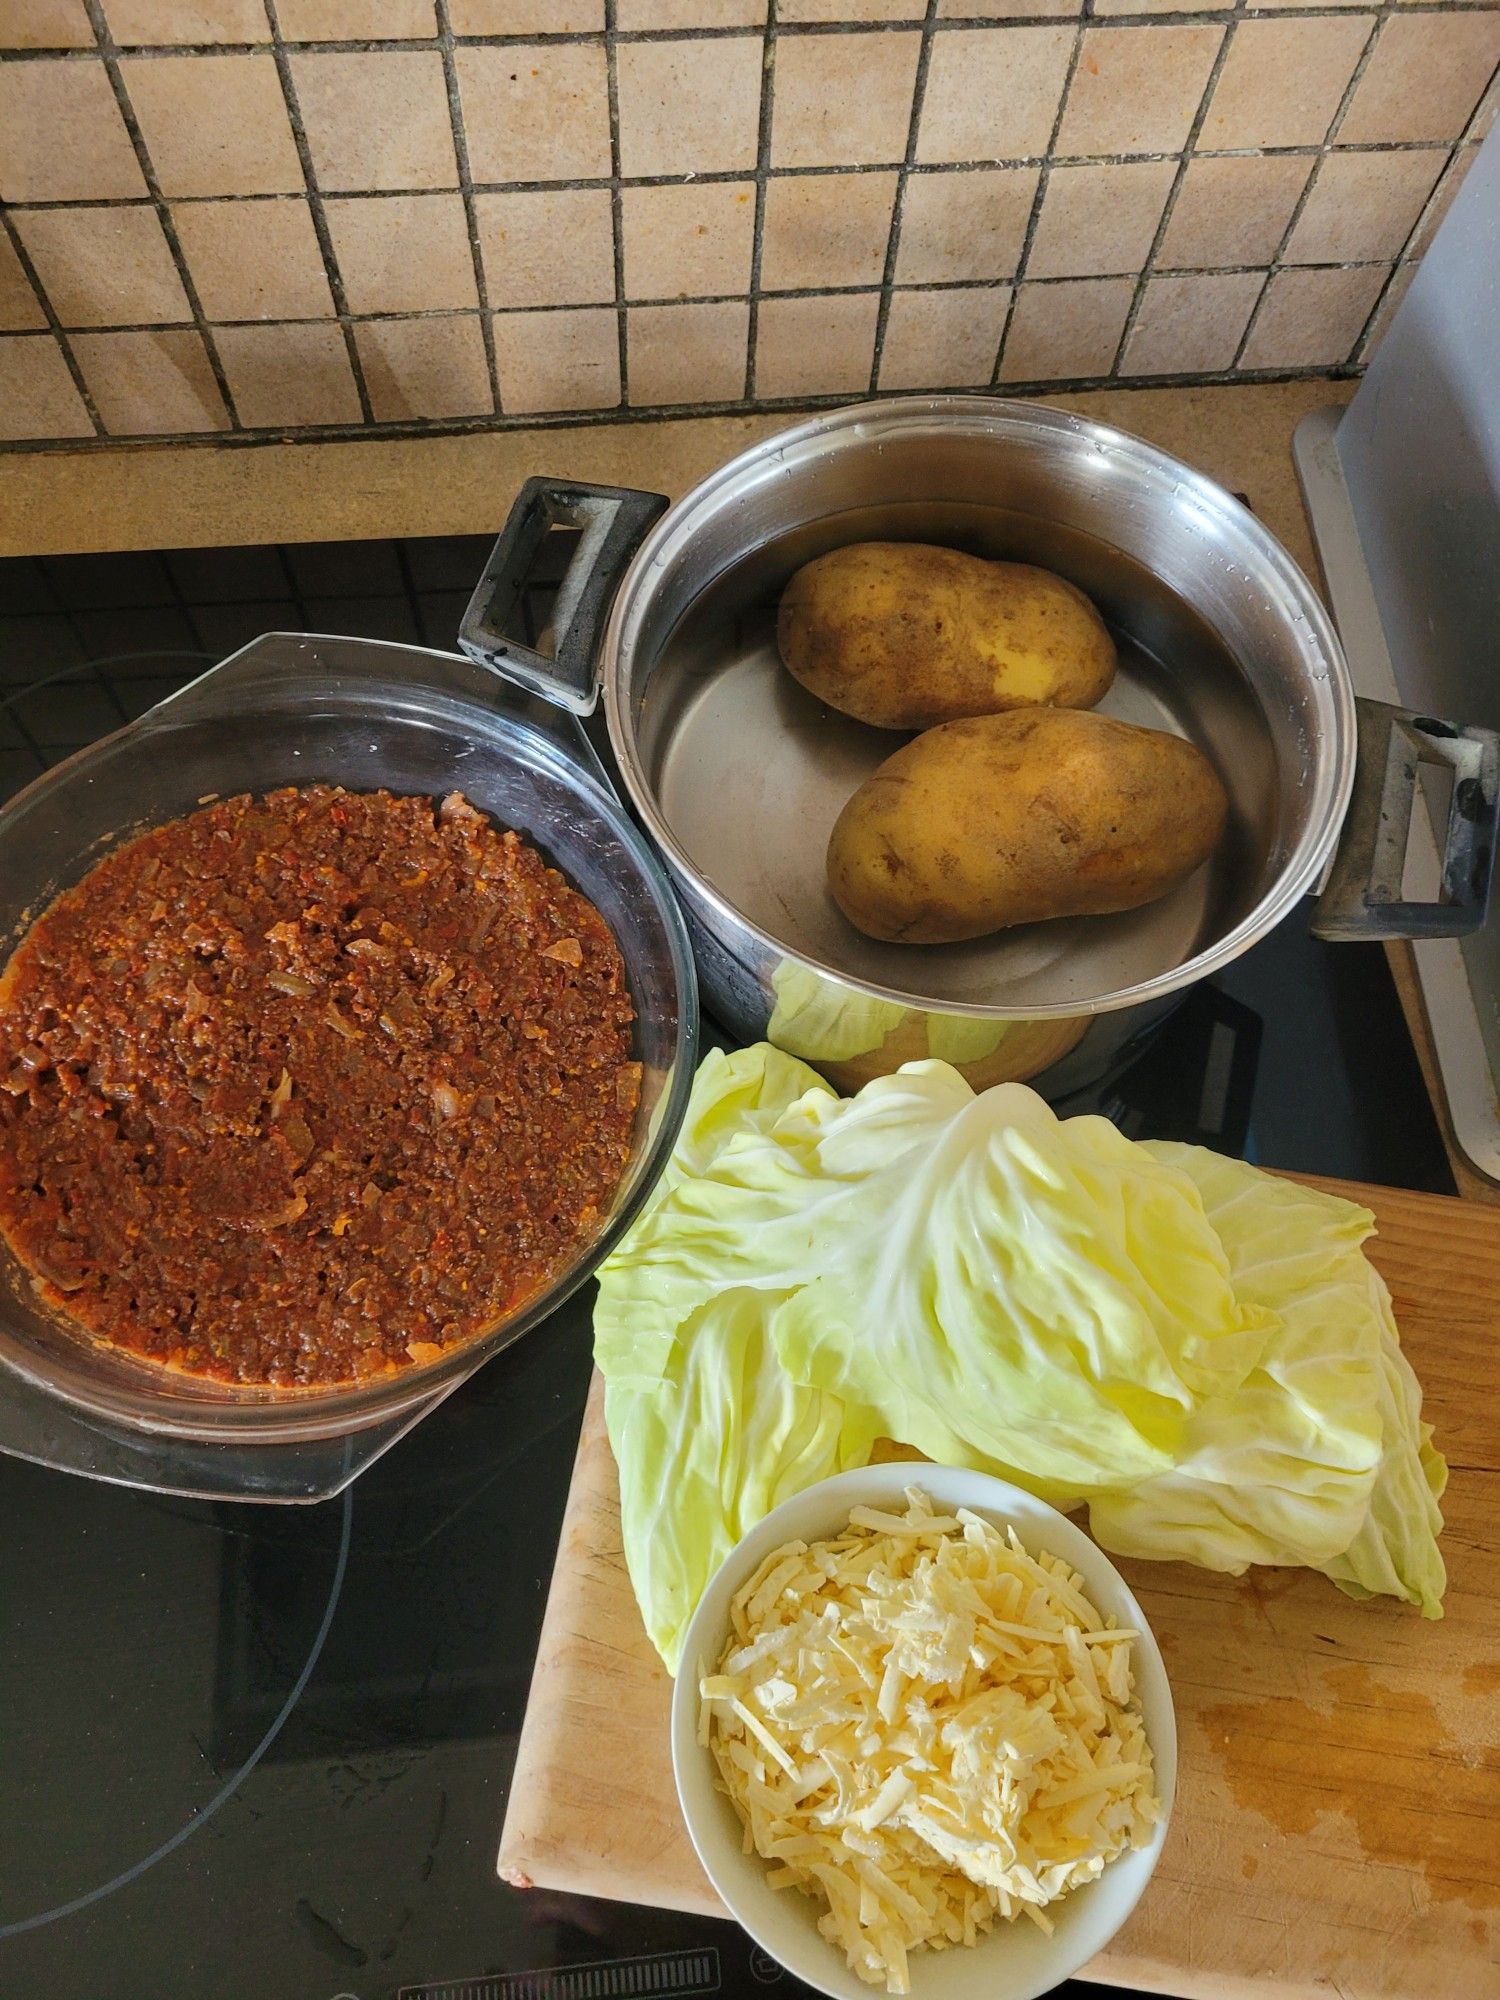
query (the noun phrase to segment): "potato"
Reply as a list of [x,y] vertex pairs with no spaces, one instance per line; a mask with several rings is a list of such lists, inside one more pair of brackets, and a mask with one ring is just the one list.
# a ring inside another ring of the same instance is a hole
[[1088,598],[1062,578],[1030,565],[986,560],[941,547],[910,543],[870,542],[839,548],[809,563],[792,577],[781,599],[778,622],[780,655],[791,674],[822,702],[863,722],[888,729],[920,730],[948,720],[1046,703],[1064,707],[1089,707],[1103,696],[1115,673],[1116,657],[1110,634]]
[[951,722],[924,733],[888,757],[850,799],[834,827],[827,853],[828,884],[841,910],[860,931],[878,939],[925,944],[961,940],[1044,918],[1125,911],[1163,896],[1204,862],[1221,836],[1228,807],[1223,785],[1206,757],[1187,740],[1087,712],[1045,707]]

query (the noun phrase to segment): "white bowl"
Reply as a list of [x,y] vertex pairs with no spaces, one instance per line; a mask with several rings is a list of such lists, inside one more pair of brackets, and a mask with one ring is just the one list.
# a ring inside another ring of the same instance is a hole
[[1029,1553],[1044,1551],[1066,1560],[1080,1573],[1100,1614],[1141,1631],[1134,1648],[1135,1681],[1163,1813],[1145,1846],[1125,1851],[1099,1878],[1048,1907],[1056,1928],[1050,1938],[1026,1918],[999,1923],[970,1949],[918,1950],[910,1955],[913,2000],[1032,2000],[1080,1969],[1116,1935],[1143,1893],[1163,1847],[1175,1785],[1176,1730],[1172,1696],[1159,1650],[1136,1600],[1111,1562],[1081,1530],[1051,1507],[996,1477],[934,1465],[892,1462],[853,1470],[820,1483],[786,1501],[742,1539],[712,1579],[688,1628],[672,1705],[672,1753],[679,1799],[692,1842],[707,1875],[730,1912],[765,1951],[807,1984],[840,2000],[866,2000],[884,1990],[861,1981],[816,1927],[819,1905],[798,1889],[771,1889],[764,1859],[743,1851],[742,1824],[731,1801],[718,1789],[714,1758],[698,1741],[698,1662],[716,1666],[728,1638],[730,1600],[766,1555],[785,1541],[826,1539],[843,1530],[855,1505],[900,1510],[905,1487],[918,1484],[940,1510],[967,1507],[1002,1528],[1012,1524]]

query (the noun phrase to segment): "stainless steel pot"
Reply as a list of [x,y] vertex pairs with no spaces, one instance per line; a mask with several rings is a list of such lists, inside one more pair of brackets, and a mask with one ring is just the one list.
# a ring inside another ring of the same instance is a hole
[[[687,914],[706,1004],[739,1037],[767,1037],[849,1087],[927,1053],[952,1059],[977,1083],[1028,1077],[1059,1093],[1097,1073],[1135,1032],[1266,934],[1334,866],[1313,921],[1323,936],[1454,935],[1484,922],[1495,833],[1500,755],[1495,735],[1355,700],[1335,633],[1315,592],[1277,540],[1232,495],[1151,445],[1060,410],[973,396],[887,401],[824,414],[742,453],[669,508],[661,496],[529,482],[470,605],[460,644],[528,687],[585,714],[601,693],[620,784],[666,862]],[[1213,759],[1231,795],[1230,827],[1214,859],[1166,899],[1131,913],[1034,924],[963,944],[916,948],[865,939],[838,912],[824,885],[824,843],[843,802],[899,740],[824,709],[780,668],[775,641],[776,601],[793,570],[830,547],[871,538],[924,540],[1041,564],[1065,574],[1097,603],[1119,643],[1121,668],[1102,711],[1191,738]],[[1443,893],[1432,903],[1402,899],[1402,861],[1419,760],[1447,763],[1454,777]],[[559,523],[582,531],[557,612],[552,656],[522,645],[506,631],[540,539]]]

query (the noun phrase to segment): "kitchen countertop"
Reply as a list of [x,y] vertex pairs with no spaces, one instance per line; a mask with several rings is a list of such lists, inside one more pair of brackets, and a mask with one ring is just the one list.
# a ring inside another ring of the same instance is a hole
[[[801,420],[797,412],[777,411],[748,416],[614,422],[454,435],[321,443],[228,443],[16,454],[0,459],[0,556],[498,531],[520,482],[536,472],[604,484],[635,485],[677,496],[704,474],[758,439]],[[1043,399],[1146,438],[1241,493],[1309,571],[1314,558],[1290,459],[1291,432],[1309,410],[1349,400],[1355,384],[1312,380],[1283,383],[1090,391]]]

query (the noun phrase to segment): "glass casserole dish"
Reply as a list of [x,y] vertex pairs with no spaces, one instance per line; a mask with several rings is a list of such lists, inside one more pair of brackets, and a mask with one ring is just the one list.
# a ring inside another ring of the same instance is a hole
[[47,772],[0,811],[0,961],[6,960],[32,920],[119,841],[192,810],[205,798],[319,783],[439,797],[457,789],[500,826],[517,830],[597,908],[620,947],[635,1013],[632,1056],[642,1067],[641,1098],[625,1171],[598,1226],[544,1286],[495,1323],[432,1359],[366,1383],[291,1390],[237,1386],[170,1370],[100,1342],[43,1304],[9,1247],[0,1241],[0,1364],[72,1410],[133,1429],[223,1444],[286,1443],[341,1436],[389,1420],[438,1395],[547,1316],[588,1277],[639,1211],[672,1149],[691,1083],[697,1030],[696,986],[683,919],[655,856],[613,795],[576,725],[470,659],[377,641],[274,633],[251,644],[130,724]]

